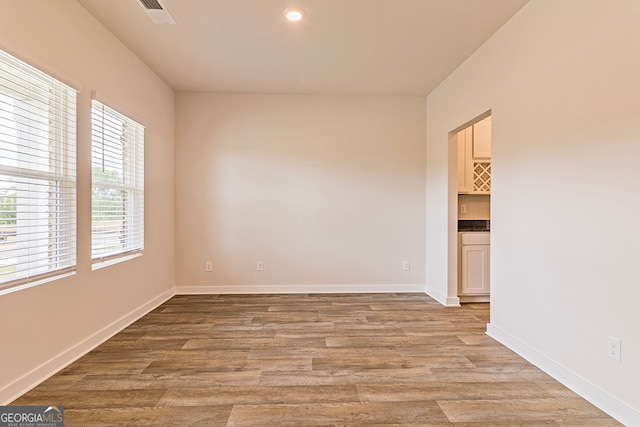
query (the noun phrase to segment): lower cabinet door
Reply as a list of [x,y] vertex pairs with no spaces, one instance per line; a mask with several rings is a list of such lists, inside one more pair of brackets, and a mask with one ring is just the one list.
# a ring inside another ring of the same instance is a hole
[[461,249],[462,261],[462,268],[461,293],[469,295],[490,294],[489,269],[490,245],[463,245]]

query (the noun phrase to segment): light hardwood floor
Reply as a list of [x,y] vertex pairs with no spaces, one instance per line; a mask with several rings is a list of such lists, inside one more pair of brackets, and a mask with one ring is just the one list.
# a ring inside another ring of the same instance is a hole
[[176,296],[58,374],[12,403],[16,405],[64,405],[66,426],[358,426],[529,426],[538,425],[615,426],[620,424],[506,348],[484,334],[489,317],[489,304],[471,304],[458,308],[445,308],[423,294],[361,294],[353,295],[264,295]]

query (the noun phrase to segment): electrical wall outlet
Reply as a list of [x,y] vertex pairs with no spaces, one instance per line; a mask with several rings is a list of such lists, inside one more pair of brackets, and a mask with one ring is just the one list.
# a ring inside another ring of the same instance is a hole
[[264,269],[264,265],[263,261],[257,261],[256,267],[257,265],[257,271],[263,271]]
[[461,204],[460,207],[460,213],[463,214],[467,213],[467,208],[466,204]]
[[609,357],[621,363],[621,339],[610,336],[607,336],[607,353]]
[[208,272],[212,272],[213,266],[212,261],[206,261],[205,264],[205,271]]
[[408,260],[404,260],[402,264],[402,270],[405,271],[410,271],[410,261]]

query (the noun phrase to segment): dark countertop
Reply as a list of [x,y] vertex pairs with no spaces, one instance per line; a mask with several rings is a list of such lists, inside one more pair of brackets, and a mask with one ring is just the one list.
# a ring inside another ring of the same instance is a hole
[[458,220],[458,232],[490,232],[490,220]]

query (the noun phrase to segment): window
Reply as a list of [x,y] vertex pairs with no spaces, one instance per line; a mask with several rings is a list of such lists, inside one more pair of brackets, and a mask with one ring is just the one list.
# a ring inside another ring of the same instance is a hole
[[94,264],[128,255],[132,255],[142,250],[144,246],[144,130],[143,126],[95,100],[92,104],[92,256]]
[[71,88],[5,52],[0,51],[0,290],[6,289],[74,271],[76,262],[76,223],[75,212],[76,92]]

